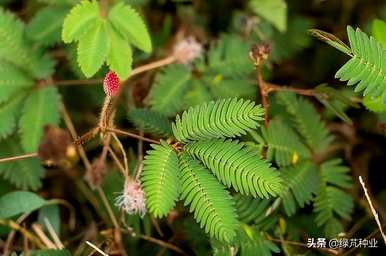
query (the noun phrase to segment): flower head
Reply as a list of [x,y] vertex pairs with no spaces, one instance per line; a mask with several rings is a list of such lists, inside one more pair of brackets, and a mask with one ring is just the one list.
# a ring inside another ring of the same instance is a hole
[[120,82],[119,78],[115,72],[111,71],[109,71],[105,76],[103,83],[103,87],[106,94],[106,95],[110,96],[114,96],[118,93],[119,89]]
[[194,37],[190,36],[176,44],[174,48],[174,56],[178,62],[185,65],[189,64],[195,59],[201,56],[203,51],[203,47],[202,46],[199,42],[198,43]]
[[146,212],[145,199],[144,193],[139,182],[129,179],[131,180],[126,180],[122,194],[118,196],[115,200],[115,205],[129,214],[138,214],[142,217],[144,216]]

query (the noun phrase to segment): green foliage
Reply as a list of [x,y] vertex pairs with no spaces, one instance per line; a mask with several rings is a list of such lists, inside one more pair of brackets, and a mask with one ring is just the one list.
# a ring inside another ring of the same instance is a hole
[[10,99],[10,97],[14,95],[21,90],[26,89],[32,86],[34,82],[32,78],[13,65],[9,63],[0,61],[0,88],[1,92],[0,97],[0,104]]
[[72,8],[70,12],[66,17],[63,24],[62,38],[65,43],[70,43],[79,40],[84,33],[95,23],[99,14],[99,9],[97,1],[82,1],[73,8]]
[[16,191],[5,194],[7,195],[0,197],[0,219],[8,218],[24,213],[28,213],[40,208],[48,203],[48,202],[36,194],[31,192],[23,191]]
[[285,212],[289,216],[293,215],[296,211],[296,202],[302,209],[306,203],[307,205],[316,193],[317,192],[320,179],[319,175],[317,171],[317,167],[312,163],[308,162],[304,162],[295,166],[286,168],[281,170],[282,176],[286,183],[286,189],[282,191],[281,196]]
[[48,6],[39,10],[31,20],[26,29],[27,36],[32,40],[37,43],[46,46],[50,46],[54,44],[59,43],[61,39],[61,29],[64,19],[68,12],[68,7],[61,5],[55,5],[51,6]]
[[236,215],[232,198],[222,185],[220,185],[214,177],[208,173],[210,172],[196,160],[192,159],[187,154],[181,154],[179,157],[181,168],[181,197],[186,205],[190,204],[190,211],[193,211],[195,219],[199,222],[201,227],[204,228],[207,233],[223,242],[231,242],[236,235],[237,222]]
[[347,29],[347,33],[350,41],[350,45],[352,53],[351,58],[347,63],[338,70],[335,76],[342,81],[346,81],[349,86],[356,85],[355,90],[357,92],[363,91],[364,96],[368,95],[372,97],[377,97],[383,94],[382,99],[383,103],[386,103],[386,95],[382,93],[386,90],[386,52],[382,45],[372,37],[369,38],[366,34],[359,29],[355,30],[349,26]]
[[73,8],[64,20],[62,34],[62,38],[65,43],[78,42],[78,63],[86,77],[91,77],[99,70],[105,61],[109,64],[110,69],[117,73],[119,77],[123,80],[127,78],[131,69],[132,61],[132,52],[129,43],[147,52],[151,52],[151,40],[146,27],[139,15],[130,7],[121,2],[118,3],[110,9],[106,18],[104,15],[105,10],[100,10],[100,6],[95,0],[89,1],[83,0]]
[[174,207],[176,199],[177,199],[180,191],[179,178],[179,171],[177,155],[172,147],[165,142],[161,141],[161,145],[152,145],[153,150],[148,151],[144,161],[143,173],[141,179],[146,196],[147,206],[152,214],[156,217],[162,217],[167,215],[170,210]]
[[266,239],[260,234],[258,229],[251,227],[247,225],[242,225],[239,234],[240,252],[240,256],[251,256],[255,255],[270,256],[272,252],[279,253],[280,250],[273,242]]
[[237,212],[239,217],[239,220],[244,223],[249,223],[251,222],[258,223],[262,221],[267,218],[266,213],[268,207],[270,203],[270,200],[258,199],[249,196],[245,196],[240,194],[236,194],[234,198],[236,205]]
[[144,130],[145,132],[152,133],[156,135],[167,137],[172,137],[172,131],[171,124],[167,117],[157,112],[149,110],[141,109],[135,109],[129,110],[128,117],[135,125],[137,127]]
[[41,226],[46,230],[49,230],[49,227],[46,221],[48,221],[49,225],[52,227],[56,234],[60,235],[60,210],[57,204],[50,204],[48,205],[43,207],[39,209],[38,216],[38,221]]
[[308,158],[310,155],[309,151],[305,145],[301,141],[298,135],[294,132],[292,128],[288,126],[282,120],[276,119],[278,120],[271,120],[267,129],[262,129],[262,133],[267,145],[267,159],[273,160],[280,166],[285,166],[293,164],[296,164],[299,160]]
[[58,124],[59,120],[59,103],[60,97],[56,88],[52,87],[47,87],[41,89],[35,90],[30,94],[26,100],[19,123],[20,129],[21,138],[21,142],[23,149],[27,152],[32,152],[36,151],[43,133],[43,127],[48,124]]
[[282,32],[286,30],[287,28],[287,5],[285,1],[286,0],[250,0],[249,4],[251,9],[258,15],[262,17],[272,23],[278,30]]
[[[3,163],[0,163],[0,175],[18,188],[23,189],[37,190],[42,186],[40,178],[43,176],[44,170],[40,164],[38,159],[31,159],[24,159],[22,160]],[[0,157],[7,157],[19,155],[23,153],[22,149],[19,145],[18,141],[11,137],[0,142]]]
[[189,69],[181,65],[175,65],[168,66],[156,79],[155,84],[150,93],[150,99],[149,99],[152,110],[159,112],[167,116],[174,116],[177,112],[181,110],[181,100],[189,87],[190,83],[189,82],[191,78],[191,73]]
[[150,53],[152,50],[151,39],[148,32],[145,24],[142,19],[136,11],[130,7],[121,3],[119,3],[113,7],[109,13],[109,18],[116,29],[122,35],[130,42],[135,46],[147,53]]
[[270,164],[263,160],[254,152],[237,141],[226,140],[222,139],[211,139],[213,140],[193,142],[185,145],[184,148],[188,153],[203,162],[205,166],[213,172],[222,183],[228,187],[233,187],[236,191],[246,195],[252,195],[255,197],[267,198],[278,195],[282,188],[282,180],[277,172],[274,168],[270,167]]
[[16,95],[10,99],[6,102],[0,104],[0,120],[3,120],[0,124],[0,140],[5,138],[13,133],[16,128],[17,120],[19,115],[21,103],[23,99],[25,96],[25,94],[21,93],[18,95]]
[[182,114],[182,116],[177,115],[176,120],[172,127],[174,135],[179,142],[186,142],[205,139],[240,136],[248,131],[257,127],[262,119],[263,111],[261,107],[256,105],[251,101],[234,98],[226,99],[212,102],[191,108]]
[[103,20],[97,19],[93,23],[89,29],[84,33],[79,42],[78,47],[78,62],[80,67],[82,71],[86,77],[90,77],[96,73],[105,61],[108,51],[109,51],[110,43],[107,32],[107,22]]
[[311,103],[303,98],[299,97],[292,93],[281,92],[277,94],[278,98],[278,102],[284,106],[294,121],[296,131],[304,138],[307,145],[313,152],[320,152],[328,146],[332,140],[332,138],[329,134],[323,122],[321,122],[320,117]]
[[0,8],[0,58],[1,63],[5,61],[12,64],[26,72],[35,78],[42,79],[53,73],[53,63],[52,59],[43,54],[38,50],[32,49],[24,39],[24,25],[12,14],[5,11]]
[[320,168],[322,178],[321,178],[319,191],[315,200],[315,213],[317,213],[316,221],[319,226],[323,225],[335,217],[338,216],[342,218],[349,219],[353,208],[353,201],[349,194],[341,189],[346,189],[351,187],[351,178],[348,174],[348,168],[341,165],[341,160],[337,159],[333,159],[322,164]]
[[384,49],[386,49],[386,22],[378,19],[374,19],[372,23],[372,34],[375,39],[382,44]]

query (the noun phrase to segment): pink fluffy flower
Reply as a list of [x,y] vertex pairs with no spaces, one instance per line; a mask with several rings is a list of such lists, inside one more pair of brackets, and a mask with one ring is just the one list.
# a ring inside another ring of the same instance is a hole
[[145,199],[144,193],[141,187],[140,183],[130,179],[125,182],[124,189],[121,195],[118,196],[115,200],[115,205],[126,212],[128,214],[138,214],[142,217],[144,216],[146,212]]
[[106,95],[110,96],[114,96],[118,93],[119,89],[120,82],[119,78],[115,72],[111,71],[109,71],[105,76],[103,83],[103,87],[106,94]]
[[203,49],[202,45],[198,42],[196,40],[194,37],[190,36],[176,44],[174,48],[174,54],[173,54],[177,61],[178,62],[185,65],[189,64],[195,59],[201,56],[203,51]]

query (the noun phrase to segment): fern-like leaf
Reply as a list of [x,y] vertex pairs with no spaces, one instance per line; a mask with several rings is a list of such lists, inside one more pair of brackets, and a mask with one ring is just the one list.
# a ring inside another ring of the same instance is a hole
[[310,202],[316,193],[317,192],[320,179],[315,165],[309,162],[304,162],[295,166],[286,168],[287,169],[282,170],[282,176],[286,183],[286,189],[280,194],[286,214],[290,216],[294,214],[296,210],[296,202],[300,207],[304,207],[305,204]]
[[236,203],[236,207],[240,221],[244,223],[248,223],[252,222],[257,223],[265,219],[266,219],[266,212],[268,207],[270,203],[270,200],[259,199],[248,196],[246,196],[239,194],[234,195],[234,199]]
[[70,43],[79,40],[83,34],[91,28],[94,24],[99,16],[99,5],[95,0],[91,1],[83,0],[82,1],[73,8],[72,8],[70,12],[66,17],[63,24],[62,38],[65,43]]
[[238,242],[240,246],[240,256],[253,256],[257,255],[262,256],[271,256],[272,252],[279,253],[280,249],[271,241],[267,240],[256,227],[250,226],[243,224],[240,229],[238,238]]
[[46,46],[50,46],[61,41],[61,30],[64,19],[67,14],[69,10],[68,6],[59,5],[57,6],[53,6],[48,6],[38,11],[30,22],[27,27],[27,36],[31,39],[39,44]]
[[183,153],[179,156],[181,171],[181,197],[184,201],[184,205],[190,205],[190,211],[194,213],[194,217],[200,224],[201,228],[205,227],[205,232],[218,239],[224,242],[228,242],[232,241],[236,234],[237,222],[236,213],[233,200],[229,193],[225,189],[209,172],[209,171],[196,160],[192,159],[187,154]]
[[233,137],[241,135],[259,126],[259,122],[262,120],[263,110],[259,105],[256,106],[252,101],[234,98],[229,98],[193,107],[183,113],[181,117],[177,115],[175,123],[172,126],[174,135],[179,142],[186,142],[205,139],[228,137]]
[[108,51],[110,42],[107,33],[107,22],[100,20],[96,20],[95,24],[81,37],[79,42],[78,49],[78,63],[86,77],[90,77],[94,75],[100,68],[104,62],[106,58]]
[[132,44],[147,53],[151,52],[152,48],[151,39],[145,24],[144,24],[143,20],[136,11],[129,6],[122,2],[115,5],[110,11],[108,16],[114,27]]
[[144,130],[145,132],[152,133],[156,134],[156,135],[168,137],[172,136],[172,131],[171,124],[166,116],[154,111],[142,109],[134,109],[128,112],[128,116],[131,121],[139,128]]
[[57,124],[59,121],[59,103],[60,97],[56,88],[54,87],[45,87],[34,91],[29,95],[25,102],[21,117],[19,121],[19,124],[21,136],[21,142],[23,149],[27,152],[35,152],[40,142],[41,137],[43,133],[43,127],[48,124]]
[[157,78],[154,86],[150,92],[150,101],[151,109],[159,112],[164,114],[168,116],[174,116],[177,112],[181,110],[182,100],[186,91],[190,87],[191,73],[190,69],[181,65],[172,65],[164,69],[164,70]]
[[295,164],[300,160],[309,157],[310,153],[306,146],[302,143],[300,139],[296,133],[282,121],[277,119],[278,120],[271,120],[267,129],[262,129],[262,133],[267,143],[268,148],[267,153],[267,159],[271,160],[275,160],[278,166],[285,166]]
[[332,139],[324,123],[321,121],[320,116],[310,102],[301,97],[296,96],[294,93],[281,92],[277,94],[279,103],[285,106],[287,111],[291,116],[294,121],[296,130],[298,131],[300,135],[304,138],[307,145],[313,152],[319,152],[327,147],[331,143]]
[[282,180],[277,171],[271,167],[269,163],[263,160],[255,153],[241,143],[235,141],[220,139],[211,139],[213,140],[193,142],[184,146],[184,150],[204,163],[204,165],[214,173],[220,181],[228,187],[233,187],[236,191],[246,195],[252,195],[255,197],[267,198],[278,195],[282,189]]
[[[352,53],[352,57],[344,66],[340,68],[336,74],[336,78],[338,78],[342,81],[346,81],[349,86],[356,84],[355,90],[356,92],[363,91],[364,96],[369,95],[373,97],[376,97],[382,94],[386,89],[386,52],[381,43],[377,42],[373,37],[369,37],[358,28],[355,32],[352,27],[348,26],[347,31],[350,43]],[[383,102],[386,102],[386,93],[383,97]]]
[[253,65],[251,65],[250,60],[245,56],[248,56],[250,50],[251,42],[241,40],[240,36],[228,35],[223,35],[220,40],[216,46],[211,48],[208,54],[209,73],[215,76],[219,74],[226,78],[234,78],[238,79],[240,78],[245,79],[245,77],[253,72]]
[[1,90],[0,99],[0,104],[7,100],[16,93],[21,90],[31,87],[34,83],[33,79],[13,65],[9,63],[0,61],[0,92]]
[[[4,163],[0,163],[0,175],[18,188],[23,189],[38,190],[41,186],[41,180],[40,180],[44,173],[44,170],[40,164],[38,159],[26,159]],[[23,152],[19,145],[19,143],[14,137],[10,137],[0,143],[0,157],[9,157],[23,154]]]
[[150,212],[156,217],[162,217],[167,215],[169,211],[173,208],[178,197],[180,190],[179,171],[177,155],[173,148],[165,142],[161,140],[161,145],[152,145],[153,149],[147,152],[147,156],[145,157],[143,171],[141,179],[146,198],[146,204]]
[[341,165],[341,159],[333,159],[323,163],[320,167],[321,173],[320,189],[314,203],[314,210],[317,214],[316,221],[319,226],[321,226],[329,223],[336,215],[342,218],[349,219],[353,209],[353,199],[349,194],[341,189],[351,188],[352,183],[348,168]]

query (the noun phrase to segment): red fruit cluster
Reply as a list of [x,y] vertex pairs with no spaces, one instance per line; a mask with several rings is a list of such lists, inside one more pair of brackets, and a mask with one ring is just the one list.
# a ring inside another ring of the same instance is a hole
[[111,71],[109,71],[106,75],[104,79],[103,86],[105,93],[109,96],[114,96],[118,93],[119,89],[120,82],[119,78],[115,72]]

